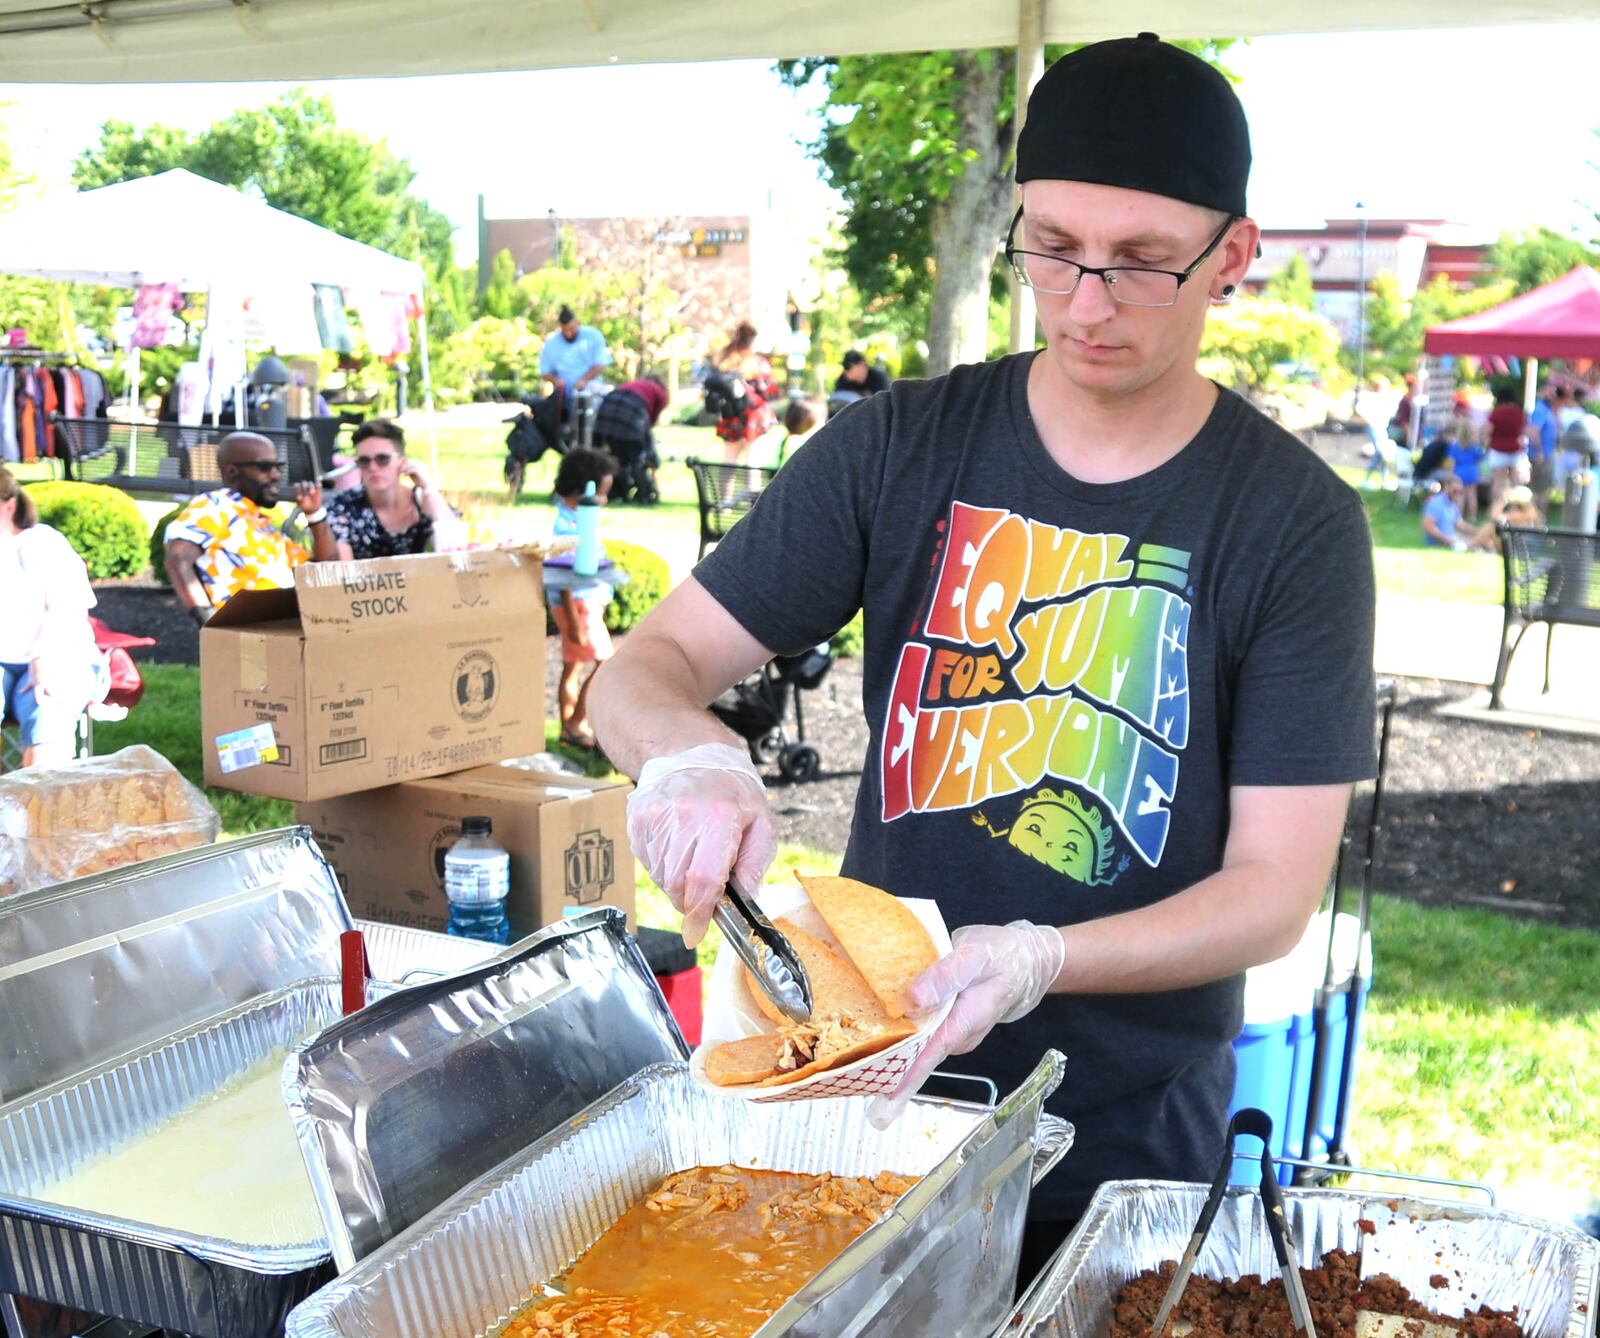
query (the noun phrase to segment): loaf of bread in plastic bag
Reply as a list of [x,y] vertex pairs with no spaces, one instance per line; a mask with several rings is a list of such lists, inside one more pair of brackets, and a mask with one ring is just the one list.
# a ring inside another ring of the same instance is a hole
[[205,797],[158,752],[139,744],[112,754],[51,767],[32,767],[0,776],[0,896],[17,893],[199,846],[217,838],[220,819]]

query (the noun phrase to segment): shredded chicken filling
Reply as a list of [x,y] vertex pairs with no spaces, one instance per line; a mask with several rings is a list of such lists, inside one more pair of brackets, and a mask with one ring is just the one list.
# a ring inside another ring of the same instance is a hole
[[668,1177],[612,1227],[566,1275],[567,1295],[542,1301],[513,1320],[500,1338],[746,1338],[846,1245],[881,1218],[916,1181],[887,1171],[871,1178],[698,1167]]

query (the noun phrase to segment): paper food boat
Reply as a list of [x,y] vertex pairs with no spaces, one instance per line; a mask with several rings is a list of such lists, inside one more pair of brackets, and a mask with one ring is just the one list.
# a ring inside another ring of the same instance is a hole
[[[757,1008],[738,956],[725,946],[718,953],[709,982],[701,1043],[691,1058],[690,1071],[696,1085],[719,1096],[766,1103],[891,1093],[953,1005],[953,999],[924,1017],[907,1019],[917,1026],[916,1034],[872,1055],[789,1084],[765,1088],[754,1084],[730,1087],[714,1084],[704,1074],[709,1050],[717,1044],[777,1030],[776,1025]],[[765,885],[754,898],[769,920],[786,917],[848,959],[838,941],[799,885]],[[928,932],[939,957],[951,952],[951,937],[935,902],[926,899],[898,898]]]

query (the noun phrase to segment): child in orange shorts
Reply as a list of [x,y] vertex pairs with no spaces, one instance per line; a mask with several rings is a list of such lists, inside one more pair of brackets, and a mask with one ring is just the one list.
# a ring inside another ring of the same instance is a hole
[[[563,665],[559,681],[558,698],[562,743],[590,751],[597,747],[587,712],[587,694],[593,666],[611,657],[614,648],[603,616],[612,594],[611,586],[601,578],[591,578],[550,596],[551,615],[561,635]],[[605,504],[617,470],[616,459],[607,451],[583,448],[573,450],[562,458],[554,488],[557,504],[554,534],[575,536],[578,531],[578,505],[591,481],[600,504]]]

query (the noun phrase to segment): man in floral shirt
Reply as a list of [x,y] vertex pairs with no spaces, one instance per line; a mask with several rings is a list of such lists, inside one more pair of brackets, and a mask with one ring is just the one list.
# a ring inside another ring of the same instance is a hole
[[[179,601],[202,627],[232,595],[249,590],[291,587],[294,569],[312,558],[312,554],[282,533],[266,513],[278,503],[282,468],[274,444],[258,434],[238,431],[222,439],[216,452],[225,488],[193,497],[171,521],[165,534],[165,566]],[[309,525],[318,560],[336,557],[336,546],[322,503],[320,485],[296,484],[295,497]]]

